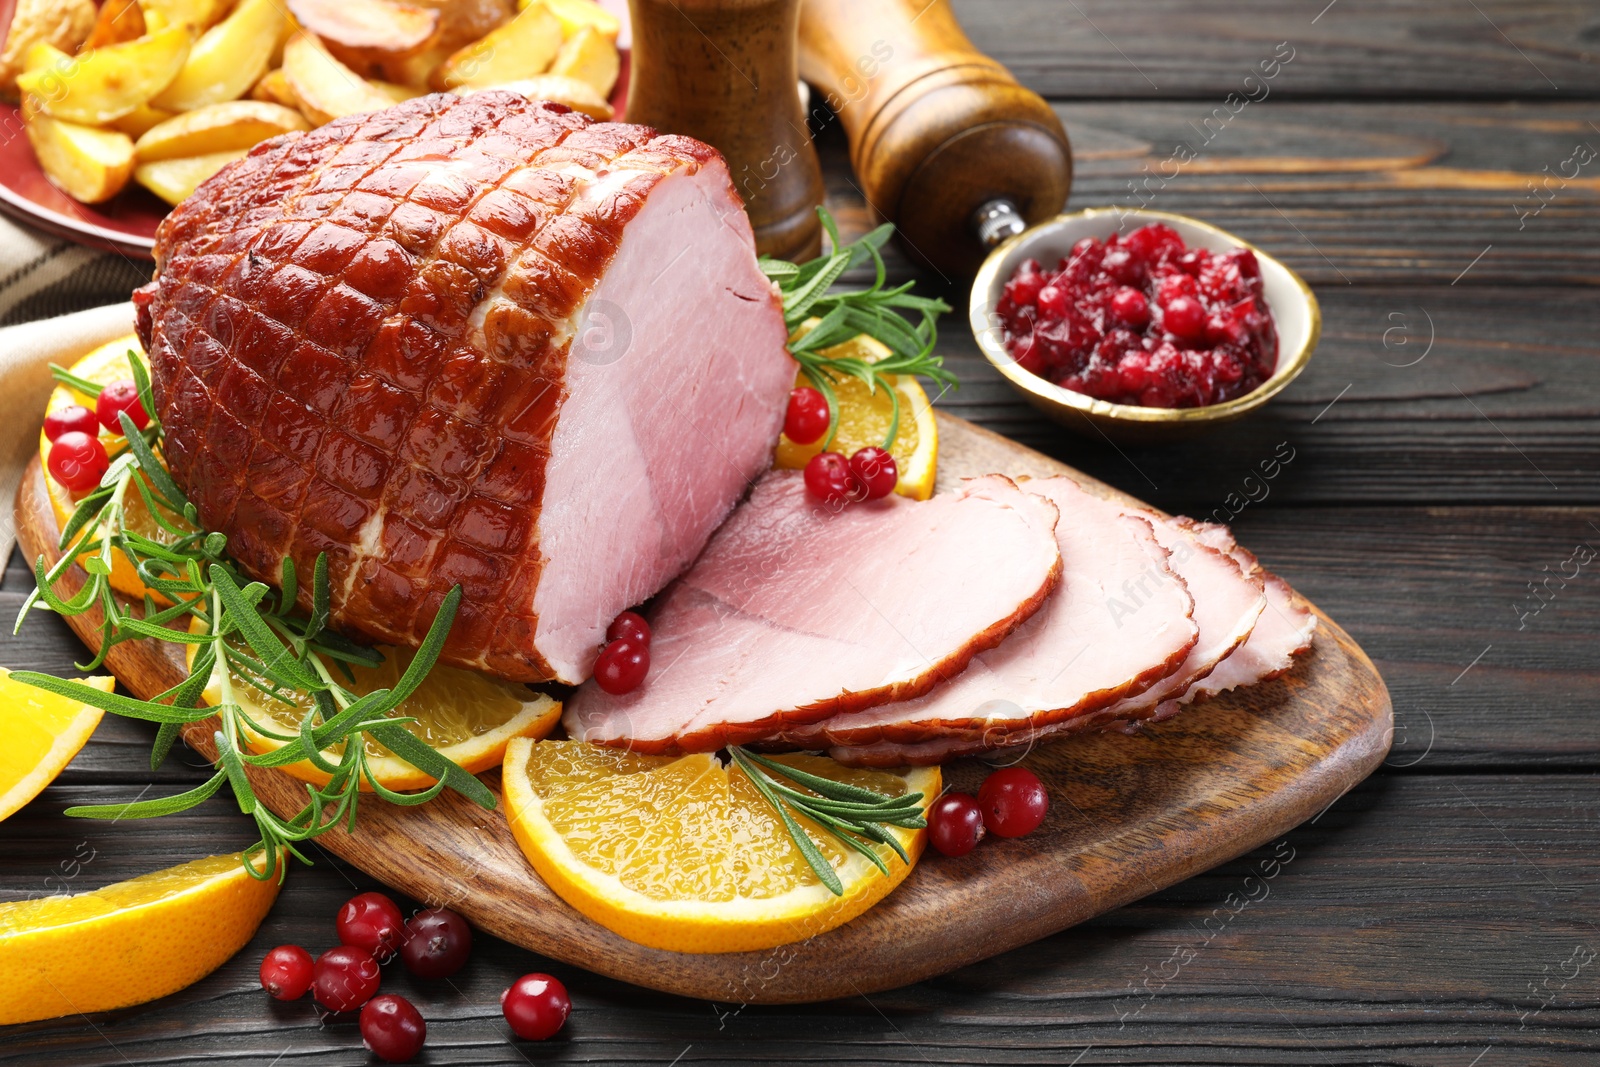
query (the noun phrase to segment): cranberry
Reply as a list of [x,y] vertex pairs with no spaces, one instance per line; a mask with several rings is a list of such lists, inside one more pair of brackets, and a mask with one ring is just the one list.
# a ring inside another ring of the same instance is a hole
[[98,485],[109,466],[109,457],[98,437],[76,431],[64,433],[53,442],[48,453],[47,464],[51,476],[60,484],[72,492],[79,493],[89,491]]
[[652,635],[650,626],[642,616],[632,611],[624,611],[616,617],[606,631],[607,642],[627,638],[648,646]]
[[350,899],[341,908],[336,919],[336,930],[341,944],[361,949],[380,962],[385,962],[392,957],[402,940],[405,921],[397,905],[386,895],[375,892],[366,892]]
[[928,820],[929,842],[942,854],[953,858],[970,853],[985,834],[984,819],[976,799],[967,793],[951,792],[943,795],[929,808]]
[[76,432],[91,436],[97,436],[100,430],[100,423],[95,414],[88,409],[80,405],[73,404],[62,407],[47,414],[44,420],[44,432],[47,439],[53,442],[66,432]]
[[856,451],[849,460],[850,469],[864,489],[864,498],[869,500],[882,498],[893,492],[898,482],[897,463],[891,454],[882,448],[869,446]]
[[977,799],[986,829],[1000,837],[1018,837],[1031,832],[1043,822],[1048,808],[1048,797],[1040,778],[1024,767],[1014,766],[999,770],[989,775],[981,785]]
[[149,424],[149,416],[142,406],[135,382],[131,379],[123,379],[105,386],[99,395],[96,405],[96,414],[100,423],[107,431],[118,435],[122,435],[122,426],[118,416],[126,411],[136,428],[142,429]]
[[813,456],[804,469],[804,482],[810,494],[828,504],[836,507],[863,496],[864,490],[845,457],[840,452],[825,451]]
[[364,1004],[376,993],[380,982],[379,966],[370,954],[354,946],[342,945],[325,951],[316,961],[312,988],[316,1001],[332,1011],[352,1011]]
[[595,665],[594,678],[601,689],[612,695],[620,695],[633,691],[644,681],[649,671],[650,657],[648,644],[627,638],[619,638],[608,643],[600,654]]
[[1052,283],[1040,290],[1037,301],[1040,312],[1053,318],[1059,318],[1065,315],[1069,309],[1071,297],[1066,287],[1060,286]]
[[810,444],[820,439],[827,431],[831,418],[830,409],[825,396],[818,390],[808,387],[797,387],[790,392],[783,432],[792,441],[798,444]]
[[1206,315],[1203,306],[1196,298],[1188,296],[1177,296],[1163,306],[1163,326],[1170,333],[1184,340],[1193,340],[1202,337],[1205,331]]
[[400,951],[406,967],[413,974],[424,979],[442,979],[454,974],[464,966],[470,954],[472,939],[471,928],[461,916],[452,911],[440,908],[420,911],[406,923],[406,936]]
[[402,1063],[411,1061],[423,1047],[426,1035],[426,1024],[418,1010],[405,998],[392,994],[373,997],[362,1007],[359,1019],[360,1031],[366,1048],[385,1062]]
[[503,1014],[516,1036],[530,1040],[545,1040],[558,1032],[567,1020],[571,1007],[569,995],[561,982],[548,974],[532,973],[521,977],[501,995],[501,1003]]
[[259,974],[262,987],[275,999],[287,1001],[299,999],[306,993],[312,983],[314,968],[313,957],[303,948],[296,945],[283,945],[270,950],[263,959]]
[[1131,328],[1140,329],[1149,323],[1150,311],[1147,299],[1142,292],[1136,289],[1125,287],[1116,291],[1112,296],[1110,304],[1110,312],[1118,321]]

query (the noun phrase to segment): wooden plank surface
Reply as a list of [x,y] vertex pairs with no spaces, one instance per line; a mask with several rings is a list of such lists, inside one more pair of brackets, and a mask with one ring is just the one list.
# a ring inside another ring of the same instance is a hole
[[[942,334],[967,387],[939,403],[1171,509],[1218,508],[1281,440],[1298,458],[1234,520],[1248,543],[1341,621],[1375,657],[1396,702],[1396,747],[1381,773],[1285,840],[1296,856],[1261,899],[1232,914],[1228,901],[1275,851],[1271,846],[1060,935],[903,991],[800,1008],[741,1008],[649,993],[482,938],[472,966],[451,987],[417,988],[402,974],[385,981],[419,1002],[431,1020],[428,1062],[1257,1064],[1586,1065],[1600,1060],[1600,962],[1575,969],[1574,950],[1600,950],[1594,916],[1599,585],[1590,566],[1521,627],[1529,590],[1583,541],[1600,548],[1599,346],[1593,165],[1519,231],[1529,181],[1559,167],[1579,140],[1600,146],[1592,101],[1600,91],[1600,13],[1589,3],[1198,0],[955,0],[971,37],[1057,101],[1080,156],[1073,206],[1137,201],[1127,185],[1190,138],[1280,40],[1297,49],[1264,101],[1244,107],[1160,195],[1157,205],[1207,218],[1265,246],[1313,280],[1327,316],[1324,343],[1306,375],[1259,418],[1188,446],[1124,453],[1064,435],[1035,418],[980,364],[958,318]],[[370,880],[326,859],[298,873],[255,942],[208,982],[153,1006],[87,1022],[7,1030],[0,1064],[363,1063],[354,1024],[268,1003],[254,987],[254,961],[279,941],[328,945],[336,905]],[[65,803],[135,798],[152,780],[142,760],[148,730],[103,733],[43,799],[0,826],[0,892],[34,893],[85,838],[57,815]],[[75,882],[100,884],[244,840],[244,820],[216,800],[188,822],[94,826],[97,859]],[[577,1012],[564,1037],[546,1047],[510,1043],[493,1001],[515,974],[552,969],[572,987]],[[62,628],[41,619],[5,648],[4,663],[62,670],[77,650]],[[831,201],[851,227],[867,222],[834,129],[821,139]],[[1421,364],[1383,341],[1398,311],[1414,344],[1422,309],[1435,319],[1436,344]],[[1231,918],[1173,977],[1173,949],[1195,949],[1221,909]],[[0,612],[22,595],[15,565],[0,588]],[[960,286],[924,277],[959,304]],[[173,785],[198,772],[168,765]]]

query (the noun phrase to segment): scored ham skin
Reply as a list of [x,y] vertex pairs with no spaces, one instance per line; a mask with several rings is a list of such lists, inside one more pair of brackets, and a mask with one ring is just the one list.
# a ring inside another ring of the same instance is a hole
[[915,697],[962,670],[974,655],[996,645],[1044,604],[1059,580],[1061,561],[1054,532],[1057,515],[1054,504],[995,475],[971,481],[959,491],[919,502],[895,495],[833,511],[808,495],[801,472],[776,470],[760,481],[692,567],[660,597],[647,616],[653,630],[650,674],[635,691],[616,697],[587,682],[568,702],[563,723],[574,738],[652,753],[707,751],[770,737],[781,729],[890,701]]
[[1088,715],[1099,721],[1123,717],[1124,712],[1108,710],[1157,686],[1187,661],[1199,638],[1194,602],[1183,577],[1169,568],[1170,551],[1159,543],[1149,519],[1087,492],[1069,477],[1026,481],[1021,488],[1050,500],[1061,512],[1056,532],[1064,573],[1058,590],[1044,607],[997,648],[977,656],[964,674],[917,700],[884,705],[856,714],[842,714],[807,727],[786,730],[781,739],[802,748],[828,747],[846,761],[851,748],[886,743],[910,746],[934,742],[937,749],[983,750],[1008,745],[1059,724],[1077,724]]
[[247,574],[276,585],[285,555],[308,577],[319,552],[329,555],[334,625],[367,639],[417,646],[453,585],[465,595],[442,660],[521,681],[586,679],[612,617],[656,592],[687,566],[770,458],[794,375],[779,299],[757,265],[751,230],[721,156],[704,143],[634,125],[595,122],[562,106],[503,92],[427,96],[262,144],[171,211],[157,233],[155,281],[134,296],[172,473]]

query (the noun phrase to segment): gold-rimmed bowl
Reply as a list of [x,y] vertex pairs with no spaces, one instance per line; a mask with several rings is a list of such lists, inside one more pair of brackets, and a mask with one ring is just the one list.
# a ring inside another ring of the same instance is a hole
[[[1303,371],[1320,337],[1321,319],[1319,304],[1306,283],[1290,268],[1252,244],[1207,223],[1180,214],[1108,206],[1059,215],[1003,242],[987,256],[973,283],[970,306],[971,326],[984,356],[1028,402],[1066,428],[1089,436],[1129,443],[1152,443],[1186,437],[1242,417],[1267,403]],[[1251,393],[1222,403],[1193,408],[1160,408],[1110,403],[1061,387],[1019,366],[1005,346],[1003,327],[996,311],[1005,284],[1022,263],[1031,258],[1048,265],[1068,256],[1073,245],[1084,237],[1108,238],[1112,233],[1127,234],[1151,222],[1162,222],[1178,232],[1187,245],[1220,252],[1241,246],[1253,250],[1261,267],[1265,301],[1276,325],[1280,354],[1273,374]]]

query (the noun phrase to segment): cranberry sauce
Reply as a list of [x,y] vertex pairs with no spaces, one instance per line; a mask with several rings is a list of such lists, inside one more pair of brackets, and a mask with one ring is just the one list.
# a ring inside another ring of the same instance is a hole
[[1246,395],[1270,377],[1278,361],[1278,341],[1255,254],[1244,247],[1221,253],[1186,246],[1178,233],[1163,224],[1149,224],[1123,237],[1084,238],[1049,272],[1033,259],[1022,264],[1007,283],[997,309],[1004,326],[1007,348],[1024,369],[1071,390],[1114,403],[1170,408],[1204,406]]

